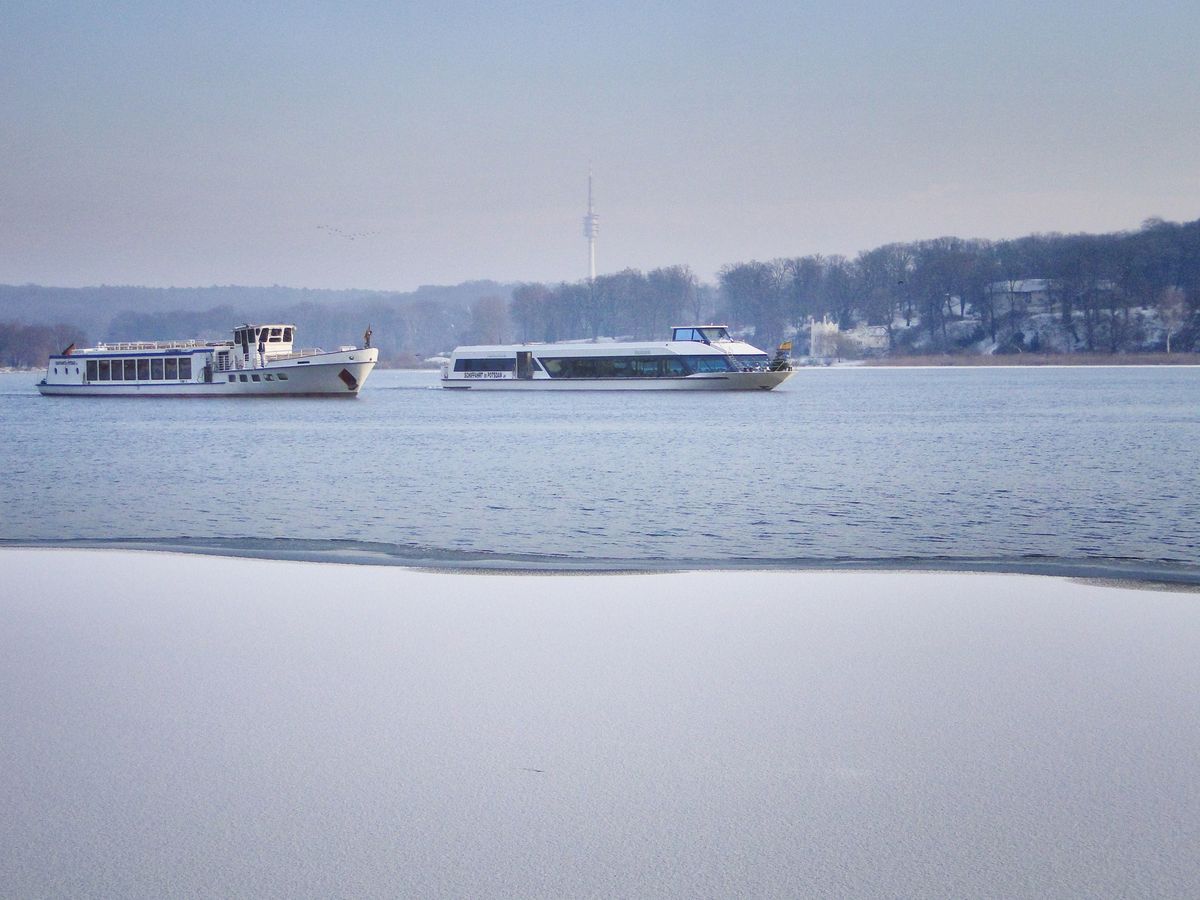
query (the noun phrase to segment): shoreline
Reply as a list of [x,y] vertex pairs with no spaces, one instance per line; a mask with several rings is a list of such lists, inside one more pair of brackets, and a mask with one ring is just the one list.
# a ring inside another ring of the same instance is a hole
[[935,354],[858,360],[853,362],[859,366],[872,368],[895,367],[917,367],[932,368],[955,367],[1051,367],[1059,368],[1153,366],[1200,367],[1200,354],[1179,352],[1170,354],[1160,353],[1094,353],[1038,354],[1027,353],[998,355],[941,355]]
[[1035,556],[1010,558],[954,557],[649,559],[578,558],[481,551],[454,554],[436,548],[390,545],[370,542],[279,539],[258,541],[177,538],[106,540],[79,539],[54,541],[0,539],[0,552],[10,549],[160,553],[219,558],[293,562],[378,568],[396,568],[444,574],[538,576],[605,576],[704,572],[785,573],[894,573],[991,574],[1069,578],[1200,591],[1200,566],[1179,562],[1109,558],[1072,559]]

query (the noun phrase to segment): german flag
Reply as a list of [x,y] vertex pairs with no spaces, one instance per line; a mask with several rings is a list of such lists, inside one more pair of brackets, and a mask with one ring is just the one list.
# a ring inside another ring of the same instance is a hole
[[73,342],[63,350],[61,355],[71,355],[76,346],[76,342]]
[[783,352],[789,352],[792,350],[793,344],[791,340],[788,340],[781,343],[778,348],[778,351]]

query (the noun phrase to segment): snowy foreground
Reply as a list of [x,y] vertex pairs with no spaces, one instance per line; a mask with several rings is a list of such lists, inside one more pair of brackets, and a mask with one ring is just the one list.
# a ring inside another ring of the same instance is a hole
[[1200,881],[1200,594],[1132,589],[1038,577],[955,574],[698,573],[613,576],[496,576],[131,552],[4,549],[0,565],[0,896],[492,897],[673,896],[1194,896]]

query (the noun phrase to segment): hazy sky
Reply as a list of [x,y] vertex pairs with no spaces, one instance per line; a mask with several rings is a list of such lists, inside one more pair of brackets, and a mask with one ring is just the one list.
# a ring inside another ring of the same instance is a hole
[[960,2],[659,3],[350,3],[10,2],[0,5],[0,283],[177,285],[248,284],[396,289],[471,279],[574,280],[587,275],[582,225],[589,161],[596,172],[599,272],[687,263],[707,280],[725,263],[820,252],[852,254],[885,242],[946,235],[997,238],[1039,231],[1107,231],[1136,228],[1144,218],[1200,219],[1200,5],[1194,2],[964,4]]

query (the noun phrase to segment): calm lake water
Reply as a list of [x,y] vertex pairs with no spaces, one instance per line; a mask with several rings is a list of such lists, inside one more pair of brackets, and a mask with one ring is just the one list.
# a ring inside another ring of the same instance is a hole
[[640,393],[477,393],[440,391],[434,373],[377,371],[357,401],[41,398],[29,373],[0,375],[0,536],[8,542],[111,542],[204,548],[239,553],[475,566],[620,568],[684,565],[932,565],[1068,571],[1081,561],[1128,575],[1160,571],[1200,581],[1200,368],[1103,368],[885,369],[839,368],[802,370],[776,392],[748,394]]

